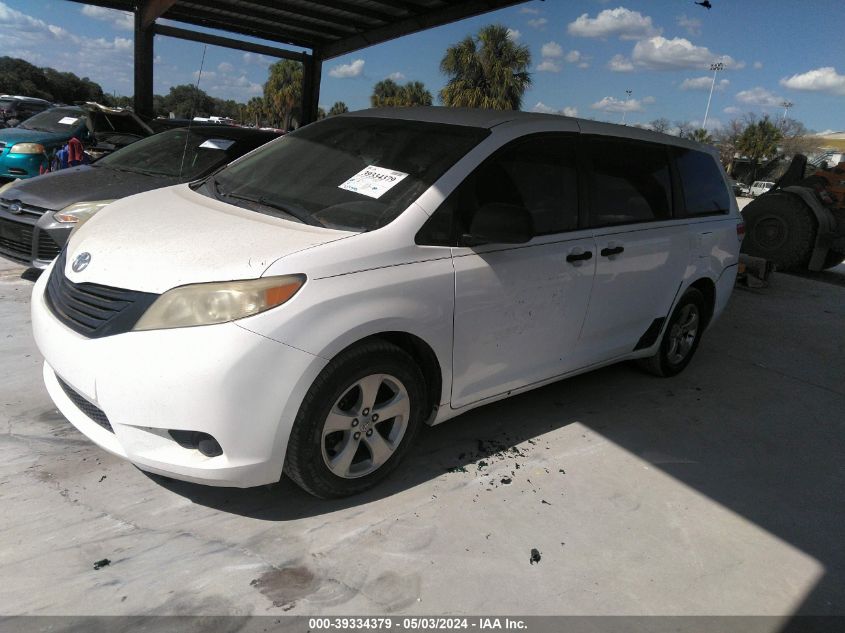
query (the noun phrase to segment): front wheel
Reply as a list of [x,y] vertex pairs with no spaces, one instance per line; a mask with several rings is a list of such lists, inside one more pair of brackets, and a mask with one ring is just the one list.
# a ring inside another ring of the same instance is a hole
[[694,288],[690,288],[682,296],[671,316],[657,352],[654,356],[639,361],[640,365],[649,372],[659,376],[666,377],[677,375],[689,364],[701,340],[705,323],[705,299],[701,292]]
[[323,498],[343,497],[361,492],[376,485],[397,465],[409,448],[424,418],[426,387],[422,373],[412,358],[400,348],[385,341],[372,340],[346,350],[330,362],[317,378],[305,397],[292,429],[283,472],[308,493]]

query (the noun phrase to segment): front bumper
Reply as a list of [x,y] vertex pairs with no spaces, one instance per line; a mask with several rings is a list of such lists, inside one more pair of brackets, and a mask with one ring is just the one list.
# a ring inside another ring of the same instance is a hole
[[47,159],[45,155],[41,154],[26,154],[10,153],[8,147],[0,150],[0,178],[11,179],[21,178],[24,179],[40,175],[40,168],[47,165]]
[[[143,470],[193,482],[222,486],[248,487],[277,482],[281,474],[290,429],[305,393],[327,361],[245,330],[233,323],[199,327],[129,333],[89,340],[67,328],[54,317],[44,301],[44,288],[49,274],[43,274],[33,288],[32,319],[35,341],[45,358],[44,377],[47,390],[59,410],[83,434],[109,452],[129,460]],[[224,454],[214,457],[203,456],[198,450],[181,446],[169,435],[168,430],[197,431],[210,434],[219,442]],[[70,398],[57,379],[65,382],[80,397],[99,408],[108,417],[113,433],[96,422]]]

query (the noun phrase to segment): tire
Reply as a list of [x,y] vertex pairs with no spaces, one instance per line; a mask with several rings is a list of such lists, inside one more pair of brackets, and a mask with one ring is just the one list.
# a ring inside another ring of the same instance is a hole
[[837,250],[829,249],[823,264],[821,268],[826,269],[832,268],[842,263],[845,259],[845,252]]
[[[422,372],[411,356],[397,346],[379,339],[372,339],[344,351],[331,361],[316,378],[305,397],[292,427],[283,472],[304,490],[319,498],[337,498],[357,494],[375,486],[395,468],[410,448],[426,414],[426,385]],[[397,413],[392,417],[386,417],[386,413]]]
[[779,270],[806,270],[814,246],[816,235],[816,223],[811,212],[802,201],[788,194],[776,193],[761,197],[748,204],[743,210],[742,214],[746,224],[746,234],[742,244],[742,252],[773,261]]
[[[661,377],[670,377],[678,374],[689,364],[697,349],[701,339],[705,325],[706,302],[702,293],[694,288],[690,288],[684,294],[676,306],[665,329],[658,351],[654,356],[639,360],[639,365],[648,372]],[[690,331],[691,323],[691,318],[694,318],[694,332]],[[683,334],[682,338],[678,337]]]

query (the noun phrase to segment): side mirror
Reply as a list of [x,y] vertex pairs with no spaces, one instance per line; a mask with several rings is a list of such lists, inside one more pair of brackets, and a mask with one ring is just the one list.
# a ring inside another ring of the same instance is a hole
[[533,219],[529,211],[522,206],[504,203],[489,203],[479,207],[472,220],[469,232],[461,237],[462,245],[473,246],[488,243],[517,244],[525,243],[531,240],[534,235]]

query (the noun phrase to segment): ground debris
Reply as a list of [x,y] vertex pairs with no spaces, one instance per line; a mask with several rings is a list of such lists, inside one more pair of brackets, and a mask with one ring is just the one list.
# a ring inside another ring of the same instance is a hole
[[102,568],[110,565],[111,563],[110,559],[106,558],[94,562],[93,567],[94,570],[98,570]]
[[536,564],[534,563],[539,563],[541,559],[541,555],[540,551],[536,548],[532,548],[530,553],[530,557],[529,561],[531,565]]
[[501,483],[505,485],[508,485],[512,483],[512,479],[509,477],[504,477],[501,479]]

